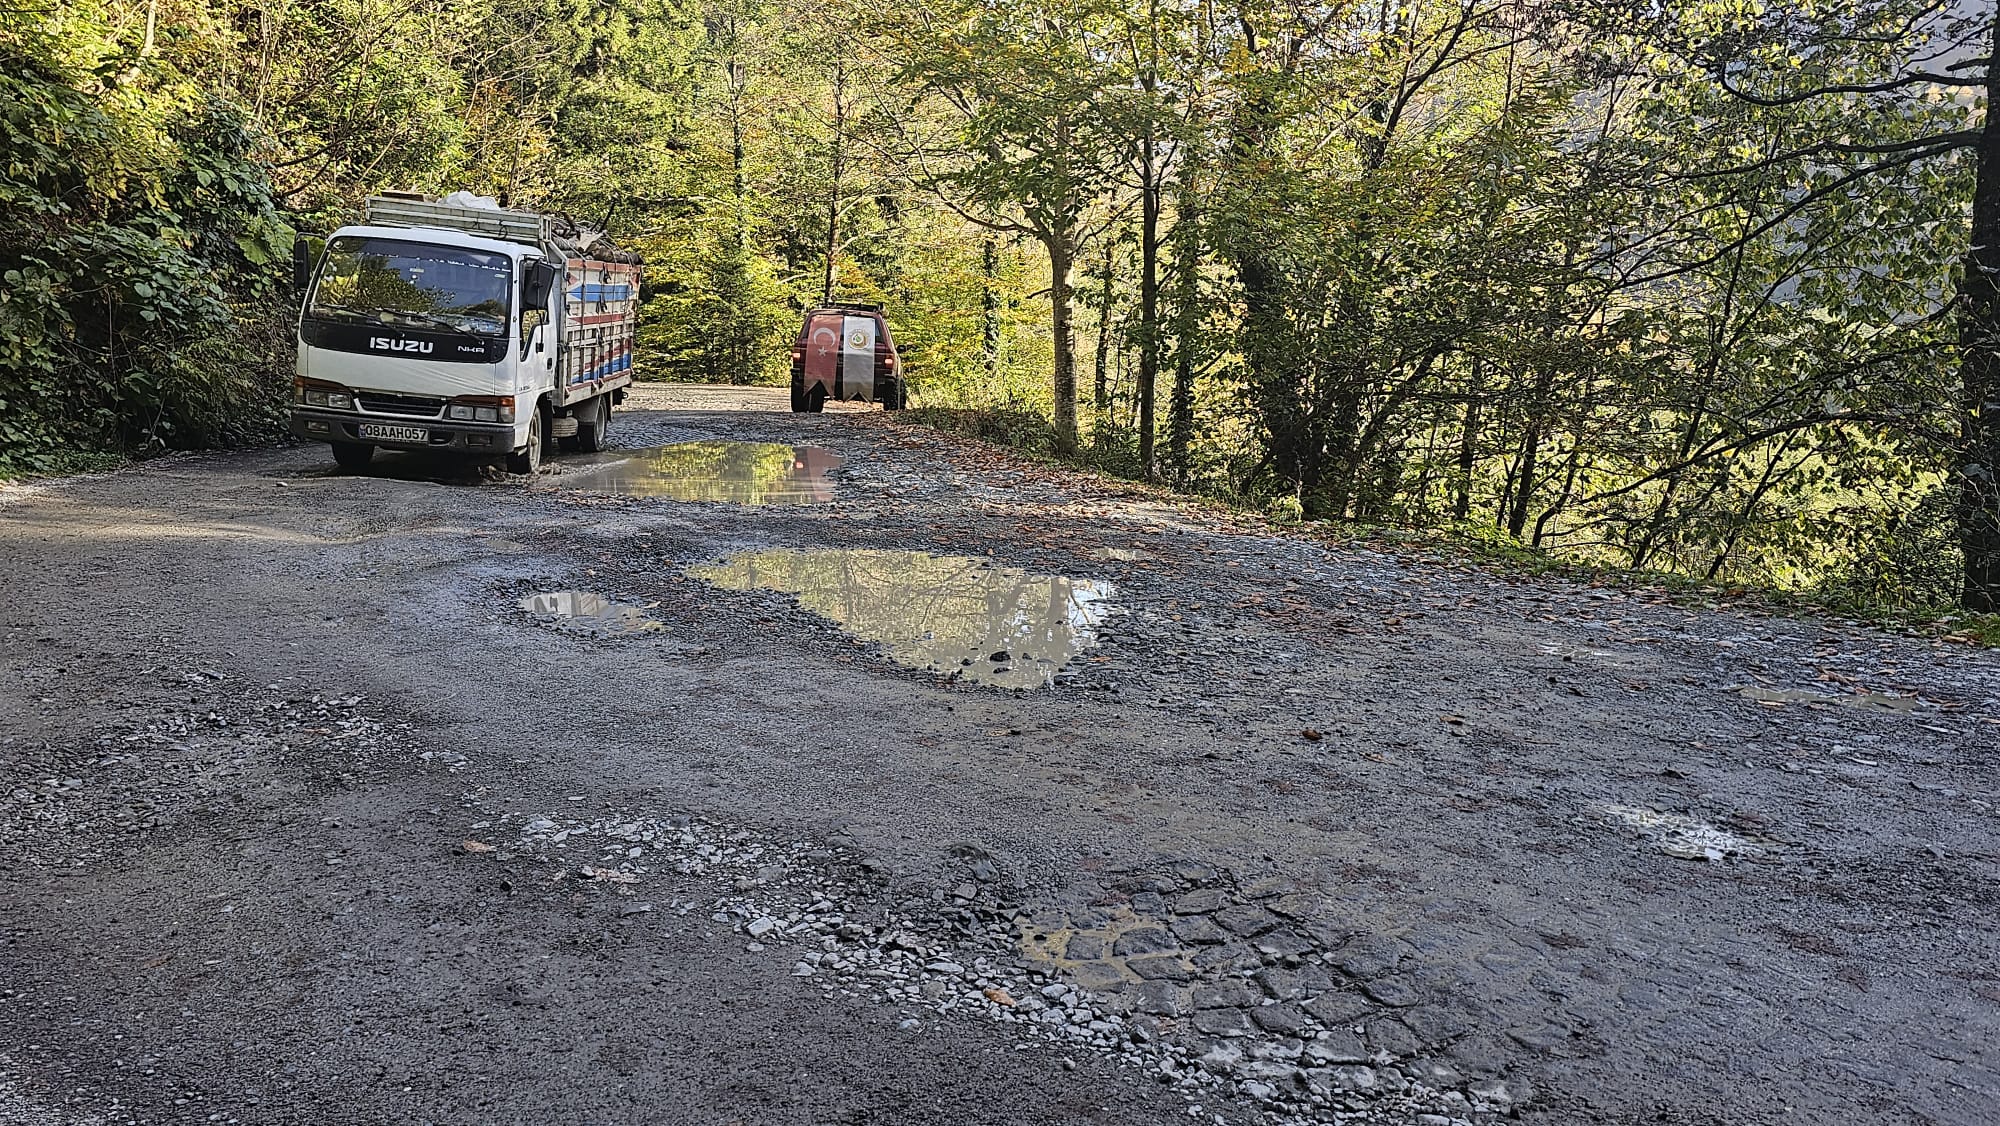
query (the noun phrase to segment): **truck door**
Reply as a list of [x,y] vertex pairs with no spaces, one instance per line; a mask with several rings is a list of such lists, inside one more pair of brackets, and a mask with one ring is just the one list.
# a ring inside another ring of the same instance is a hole
[[522,385],[526,390],[549,386],[559,351],[560,270],[545,261],[533,260],[524,263],[522,287],[522,308],[520,357]]

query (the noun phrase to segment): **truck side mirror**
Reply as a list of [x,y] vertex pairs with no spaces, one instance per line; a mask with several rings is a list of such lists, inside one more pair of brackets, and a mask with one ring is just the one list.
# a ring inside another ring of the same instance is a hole
[[522,292],[522,311],[546,309],[550,295],[558,281],[558,272],[555,266],[545,261],[535,261],[529,265],[523,279]]
[[302,294],[310,284],[318,257],[326,241],[316,237],[300,235],[292,242],[292,283],[295,291]]

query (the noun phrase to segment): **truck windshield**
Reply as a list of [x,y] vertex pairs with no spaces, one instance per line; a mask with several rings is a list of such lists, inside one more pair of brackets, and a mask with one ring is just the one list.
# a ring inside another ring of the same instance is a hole
[[341,237],[329,241],[309,312],[311,316],[415,328],[430,328],[489,336],[505,333],[511,287],[511,261],[506,255],[374,237]]

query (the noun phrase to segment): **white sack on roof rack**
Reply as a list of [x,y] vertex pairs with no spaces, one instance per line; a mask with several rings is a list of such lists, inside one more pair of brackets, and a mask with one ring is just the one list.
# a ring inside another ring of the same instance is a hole
[[441,202],[451,206],[492,210],[500,210],[497,198],[477,195],[463,189],[444,196]]

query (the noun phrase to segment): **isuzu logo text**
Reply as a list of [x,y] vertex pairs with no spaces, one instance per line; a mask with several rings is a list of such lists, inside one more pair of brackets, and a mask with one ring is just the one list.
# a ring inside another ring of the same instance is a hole
[[378,336],[369,338],[369,347],[374,350],[427,354],[434,352],[434,343],[426,341],[401,340]]

